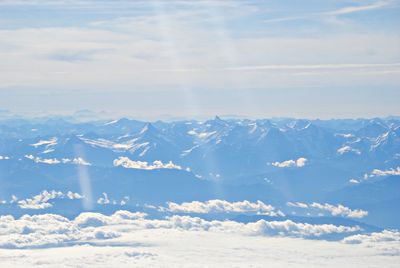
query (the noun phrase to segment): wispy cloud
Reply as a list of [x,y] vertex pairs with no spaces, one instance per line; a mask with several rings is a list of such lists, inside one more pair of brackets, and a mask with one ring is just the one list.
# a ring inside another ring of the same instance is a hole
[[[86,1],[80,5],[72,1],[65,1],[64,5],[72,5],[70,10],[58,1],[51,8],[59,8],[57,19],[50,10],[47,17],[27,16],[25,9],[19,6],[12,10],[18,16],[13,22],[2,24],[0,30],[1,89],[18,88],[78,91],[119,89],[125,93],[135,94],[140,91],[146,91],[149,96],[160,89],[184,89],[188,92],[203,89],[242,90],[240,98],[246,98],[253,104],[247,109],[257,109],[254,104],[260,96],[249,96],[247,89],[306,88],[316,87],[331,89],[333,84],[336,88],[395,87],[400,83],[399,49],[400,39],[394,26],[396,21],[388,7],[395,7],[391,3],[365,4],[349,0],[358,9],[345,9],[343,3],[321,1],[315,6],[306,3],[300,7],[290,7],[283,3],[274,4],[270,3],[226,1],[188,2],[177,1],[172,4],[157,6],[144,1],[101,1]],[[280,21],[301,19],[310,16],[316,20],[311,23],[279,24],[268,27],[262,23],[263,19]],[[373,9],[388,15],[383,23],[375,17],[346,16],[338,13],[357,14]],[[320,20],[333,17],[351,21],[351,27],[343,27],[324,23]],[[31,1],[41,9],[32,8],[32,12],[44,12],[46,2]],[[143,108],[148,113],[166,113],[160,109]],[[37,105],[34,100],[28,104],[21,104],[19,110]],[[101,103],[93,100],[101,96],[94,96],[88,100],[93,107]],[[8,5],[0,13],[12,8],[14,1],[8,1]],[[2,106],[10,108],[10,100],[3,99]],[[121,14],[109,9],[115,9],[126,9]],[[175,101],[170,96],[162,105]],[[87,8],[96,2],[96,11]],[[14,4],[23,6],[24,0]]]
[[51,53],[46,56],[50,60],[58,61],[71,62],[77,62],[88,61],[92,59],[93,59],[93,55],[97,52],[93,51],[61,51],[59,52]]
[[388,6],[393,1],[379,1],[371,4],[356,6],[352,6],[341,8],[327,13],[325,14],[339,15],[343,15],[358,12],[373,10],[382,8]]
[[307,19],[317,20],[332,21],[339,16],[344,15],[348,15],[354,13],[379,9],[390,6],[393,1],[379,1],[374,3],[363,5],[349,6],[329,11],[314,12],[296,16],[286,16],[267,19],[263,20],[264,23],[275,23],[292,21],[301,20],[309,20]]
[[355,64],[350,63],[346,64],[308,64],[296,65],[297,64],[290,65],[269,65],[247,66],[233,67],[225,68],[224,70],[240,71],[253,70],[294,70],[325,69],[356,69],[363,68],[361,69],[370,68],[382,68],[386,67],[393,68],[400,68],[400,63],[385,63],[381,64],[377,63],[363,64]]

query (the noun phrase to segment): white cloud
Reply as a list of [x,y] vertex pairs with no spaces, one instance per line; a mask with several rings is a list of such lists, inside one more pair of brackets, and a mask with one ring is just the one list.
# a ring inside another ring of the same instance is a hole
[[[134,213],[126,211],[118,211],[112,215],[108,216],[98,213],[89,212],[80,214],[73,221],[61,216],[52,214],[34,215],[33,216],[25,215],[19,219],[15,219],[11,216],[0,216],[0,223],[2,227],[0,231],[0,248],[20,248],[49,247],[70,245],[86,243],[96,239],[111,239],[132,233],[141,230],[148,229],[152,230],[155,229],[191,231],[206,231],[218,233],[233,233],[254,236],[272,236],[270,235],[301,237],[318,237],[322,235],[338,233],[343,234],[360,231],[359,227],[355,227],[337,226],[329,224],[316,225],[304,223],[296,223],[290,220],[282,221],[270,221],[260,220],[256,222],[246,223],[242,223],[231,221],[208,221],[196,217],[182,216],[174,216],[159,220],[155,219],[145,219],[146,214],[139,212]],[[130,242],[122,240],[118,242],[129,246]]]
[[118,157],[120,158],[114,160],[113,164],[115,165],[113,166],[121,166],[125,168],[140,169],[150,170],[159,169],[176,169],[180,170],[183,168],[180,166],[175,164],[170,161],[169,162],[164,164],[159,160],[154,161],[152,165],[147,162],[143,161],[137,161],[131,160],[127,157]]
[[235,202],[230,202],[223,200],[209,200],[204,202],[196,201],[190,202],[186,202],[179,204],[172,202],[167,202],[168,208],[160,208],[161,211],[165,211],[187,213],[254,213],[273,216],[278,216],[276,215],[285,216],[281,211],[276,212],[273,206],[264,203],[260,201],[253,203],[247,200]]
[[51,164],[60,164],[61,162],[61,161],[55,158],[51,159],[43,159],[39,157],[35,157],[32,155],[25,155],[25,158],[32,160],[37,163],[41,163],[53,165]]
[[46,145],[46,149],[47,148],[51,146],[53,146],[57,144],[57,139],[58,138],[54,137],[48,140],[40,140],[36,143],[30,145],[36,148],[42,146],[42,145]]
[[350,69],[348,70],[355,69],[365,68],[367,69],[371,68],[388,67],[396,67],[396,68],[400,67],[400,63],[389,63],[387,64],[315,64],[293,65],[287,65],[283,64],[277,65],[265,65],[243,66],[237,67],[225,68],[225,70],[238,71],[246,71],[269,70],[314,70],[335,70],[345,69],[343,70]]
[[[199,84],[216,88],[228,83],[233,86],[243,88],[251,81],[258,85],[268,86],[311,85],[309,78],[292,75],[297,72],[312,68],[317,72],[312,76],[321,83],[320,74],[326,76],[326,85],[333,81],[339,83],[337,78],[343,75],[347,78],[339,84],[346,84],[349,80],[360,83],[364,80],[378,79],[380,83],[385,83],[385,77],[380,74],[370,77],[358,77],[357,73],[380,72],[388,70],[398,72],[400,67],[388,65],[397,57],[399,38],[389,32],[378,33],[374,31],[365,32],[352,30],[329,35],[324,32],[322,36],[277,36],[269,31],[269,27],[265,27],[265,31],[256,35],[251,31],[247,32],[246,38],[239,38],[242,32],[235,28],[216,21],[233,20],[239,22],[242,17],[237,15],[238,11],[228,14],[224,9],[224,16],[214,16],[205,20],[210,11],[195,12],[191,10],[163,12],[157,12],[136,17],[130,16],[116,17],[112,19],[88,22],[89,27],[80,27],[76,25],[68,27],[25,27],[14,29],[1,29],[0,34],[1,46],[13,49],[9,52],[1,54],[1,60],[5,66],[4,85],[28,85],[46,88],[60,84],[68,88],[75,88],[82,85],[89,87],[104,87],[129,85],[131,89],[147,85],[150,89],[162,85],[169,87],[183,83],[192,86]],[[353,12],[361,6],[333,11],[337,13]],[[244,12],[249,16],[254,13],[254,8],[240,8],[240,13]],[[233,72],[236,69],[247,68],[256,72],[242,72],[240,76]],[[395,80],[396,72],[385,76]],[[36,70],[32,70],[29,66],[41,66]],[[227,34],[231,31],[239,33],[233,35]],[[284,72],[277,75],[276,71]],[[349,49],[349,43],[354,45]]]
[[361,182],[355,179],[350,179],[349,182],[353,184],[358,184]]
[[349,146],[344,146],[340,148],[337,151],[338,154],[342,155],[348,153],[352,153],[350,152],[360,155],[361,153],[361,151],[357,149],[352,148]]
[[303,158],[299,158],[296,160],[289,160],[281,162],[276,162],[272,163],[273,166],[281,168],[298,167],[304,167],[306,165],[307,159],[302,157]]
[[[139,144],[135,144],[135,143],[131,141],[126,143],[116,143],[112,141],[100,138],[101,139],[90,139],[82,137],[81,139],[86,143],[91,145],[93,146],[105,148],[110,149],[117,152],[123,151],[130,150],[130,149],[135,150],[141,147],[143,147],[147,145],[147,143]],[[119,120],[115,120],[110,122],[105,124],[105,125],[109,125],[118,121]]]
[[296,223],[290,220],[282,221],[275,221],[269,222],[261,220],[255,223],[249,223],[251,230],[255,230],[256,234],[273,234],[293,236],[302,237],[317,237],[323,235],[335,233],[343,233],[361,231],[360,227],[356,226],[355,227],[337,226],[330,224],[315,225],[306,223]]
[[0,154],[0,160],[9,160],[10,158],[11,157],[5,156],[1,156]]
[[363,177],[359,179],[352,179],[348,182],[352,183],[357,184],[365,182],[363,181],[368,181],[374,179],[378,178],[376,177],[395,176],[400,176],[400,167],[396,167],[398,168],[392,168],[385,170],[375,169],[374,168],[370,174],[366,173],[365,173]]
[[367,243],[371,244],[383,242],[399,242],[395,244],[399,244],[400,240],[400,232],[388,230],[384,230],[381,232],[376,232],[369,234],[360,234],[349,236],[343,239],[343,243],[354,244]]
[[130,199],[130,197],[128,196],[124,196],[120,202],[119,204],[122,206],[126,205],[129,201]]
[[329,14],[334,15],[343,15],[358,12],[372,10],[381,8],[387,6],[392,2],[390,1],[377,1],[377,2],[366,5],[352,6],[346,7],[330,12],[329,13]]
[[[291,221],[261,221],[245,224],[232,221],[209,221],[187,216],[175,216],[164,219],[146,219],[144,213],[123,211],[118,211],[112,215],[108,216],[97,213],[83,213],[74,219],[68,219],[58,215],[50,214],[26,216],[16,219],[11,216],[0,216],[0,254],[4,257],[0,258],[0,267],[28,267],[40,265],[61,267],[74,266],[153,267],[192,267],[194,263],[204,267],[266,267],[309,267],[310,265],[318,267],[397,267],[400,243],[398,233],[386,230],[380,235],[375,234],[350,236],[342,241],[327,241],[300,239],[296,237],[314,238],[326,234],[339,233],[344,235],[358,232],[359,228],[329,225],[298,224]],[[350,241],[361,240],[361,243]]]
[[109,204],[110,202],[109,198],[108,197],[107,193],[103,193],[103,197],[101,197],[97,200],[97,204],[106,205],[104,204]]
[[53,165],[51,164],[57,164],[61,163],[60,161],[54,158],[52,159],[48,159],[36,158],[35,161],[37,163],[41,163]]
[[394,169],[393,168],[388,170],[384,170],[374,169],[371,174],[370,177],[377,176],[387,176],[391,175],[394,176],[400,176],[400,167],[398,167]]
[[85,165],[90,166],[91,164],[80,157],[72,159],[64,158],[63,157],[62,161],[64,164],[69,163],[79,165]]
[[34,157],[33,155],[25,155],[25,158],[32,160],[37,163],[50,164],[50,165],[64,163],[62,164],[67,164],[86,165],[91,165],[91,164],[80,157],[72,159],[64,158],[60,160],[56,158],[51,159],[47,159],[38,157]]
[[329,268],[340,267],[397,267],[398,255],[389,255],[387,250],[366,247],[359,245],[282,237],[256,237],[231,234],[204,232],[184,232],[177,230],[160,230],[140,230],[131,234],[126,234],[113,240],[124,239],[132,242],[131,246],[126,242],[118,246],[110,246],[111,240],[104,239],[82,245],[67,247],[40,249],[28,249],[20,250],[6,249],[0,250],[3,256],[0,260],[0,267],[31,267],[35,266],[58,267],[164,267],[168,268],[173,267],[278,267],[325,267]]
[[129,196],[124,196],[118,203],[118,201],[113,199],[113,200],[110,199],[107,193],[103,192],[101,197],[97,199],[97,204],[102,205],[110,205],[108,204],[117,205],[123,206],[126,205],[129,201],[130,200]]
[[378,1],[377,2],[365,5],[349,6],[330,11],[326,12],[322,12],[308,13],[302,15],[278,17],[264,20],[265,23],[271,23],[291,21],[312,19],[315,20],[320,20],[326,23],[336,23],[336,24],[340,23],[344,23],[338,19],[338,16],[347,15],[354,13],[373,10],[382,8],[390,5],[392,1]]
[[18,206],[22,209],[42,209],[49,208],[53,206],[49,201],[56,199],[62,199],[67,198],[71,200],[76,199],[81,199],[84,197],[78,193],[73,193],[69,190],[66,195],[60,191],[54,191],[56,190],[50,191],[44,190],[44,191],[37,195],[27,199],[17,201],[17,197],[13,197],[12,202],[12,203],[17,202]]
[[43,209],[47,208],[52,207],[52,203],[47,202],[53,199],[61,198],[63,195],[63,193],[54,191],[49,192],[45,190],[41,193],[35,196],[31,199],[27,199],[18,201],[18,204],[20,208],[25,209]]
[[14,195],[11,196],[10,204],[16,203],[18,200],[18,198]]
[[338,205],[332,205],[327,203],[323,204],[318,203],[314,202],[309,204],[298,202],[289,202],[288,201],[287,206],[292,207],[296,207],[304,209],[316,209],[320,211],[325,211],[329,212],[332,216],[340,216],[348,218],[362,218],[368,215],[368,211],[366,211],[359,209],[351,209],[347,207],[340,204]]
[[298,202],[287,202],[287,206],[294,207],[304,208],[308,208],[308,205],[306,203]]
[[[187,134],[197,137],[199,139],[206,139],[213,135],[217,133],[217,131],[207,132],[203,132],[197,133],[195,129],[193,129],[189,131],[188,130]],[[188,153],[194,149],[192,148],[188,150],[185,152]],[[197,147],[196,145],[195,147]]]
[[70,191],[68,191],[66,195],[68,199],[72,199],[70,200],[77,199],[81,199],[84,197],[78,193],[74,193]]
[[341,133],[338,133],[334,135],[337,136],[345,138],[352,138],[355,136],[353,134],[349,133],[345,134]]
[[357,209],[353,210],[340,204],[335,206],[327,203],[323,204],[313,202],[310,206],[310,207],[315,208],[322,210],[324,210],[330,212],[332,216],[341,216],[351,218],[362,218],[368,215],[368,212],[360,209]]

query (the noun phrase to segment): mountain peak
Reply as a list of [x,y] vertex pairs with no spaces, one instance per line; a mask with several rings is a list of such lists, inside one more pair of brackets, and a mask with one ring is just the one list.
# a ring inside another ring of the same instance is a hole
[[223,120],[222,120],[217,114],[214,118],[215,121],[225,121]]
[[374,119],[370,121],[367,124],[361,128],[357,130],[357,134],[362,136],[369,137],[377,137],[387,132],[388,131],[388,127],[381,123],[379,120]]
[[65,144],[70,144],[74,145],[79,144],[83,144],[84,142],[76,135],[73,134],[71,135],[66,136],[65,140]]
[[149,122],[147,122],[141,130],[140,133],[142,135],[148,133],[156,133],[157,131],[157,129]]
[[298,119],[300,120],[296,120],[289,123],[288,126],[289,127],[293,129],[302,130],[300,129],[305,129],[309,127],[311,123],[309,120],[303,119]]
[[124,118],[120,118],[119,120],[115,121],[120,124],[129,123],[131,120],[127,118],[123,117]]

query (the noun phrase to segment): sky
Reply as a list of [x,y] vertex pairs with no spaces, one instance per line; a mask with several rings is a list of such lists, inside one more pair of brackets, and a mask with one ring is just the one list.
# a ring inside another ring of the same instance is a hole
[[258,117],[282,116],[316,118],[372,117],[400,114],[398,102],[400,98],[400,0],[377,1],[346,0],[264,1],[74,1],[6,0],[0,2],[0,108],[23,114],[37,114],[44,113],[61,114],[83,109],[106,112],[110,114],[153,119],[159,118],[211,116],[216,115]]

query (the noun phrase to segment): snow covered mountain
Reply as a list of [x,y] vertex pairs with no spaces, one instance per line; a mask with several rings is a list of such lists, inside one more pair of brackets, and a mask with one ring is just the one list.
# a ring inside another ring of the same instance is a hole
[[[83,210],[112,210],[122,207],[145,207],[150,204],[157,206],[169,202],[202,201],[214,199],[262,201],[280,208],[284,212],[307,216],[307,211],[292,211],[285,203],[295,201],[354,205],[360,209],[370,209],[369,214],[359,221],[381,227],[400,227],[398,216],[392,216],[397,206],[382,205],[399,200],[397,183],[400,175],[400,119],[317,120],[281,119],[222,119],[218,117],[205,121],[143,122],[125,118],[109,121],[75,122],[62,118],[6,119],[0,122],[0,182],[2,186],[0,193],[0,212],[21,214],[26,212],[29,206],[21,207],[21,200],[31,199],[46,190],[61,191],[42,210],[49,212],[55,210],[66,215],[74,215]],[[68,202],[67,192],[81,196],[92,197],[83,209],[80,201]]]

